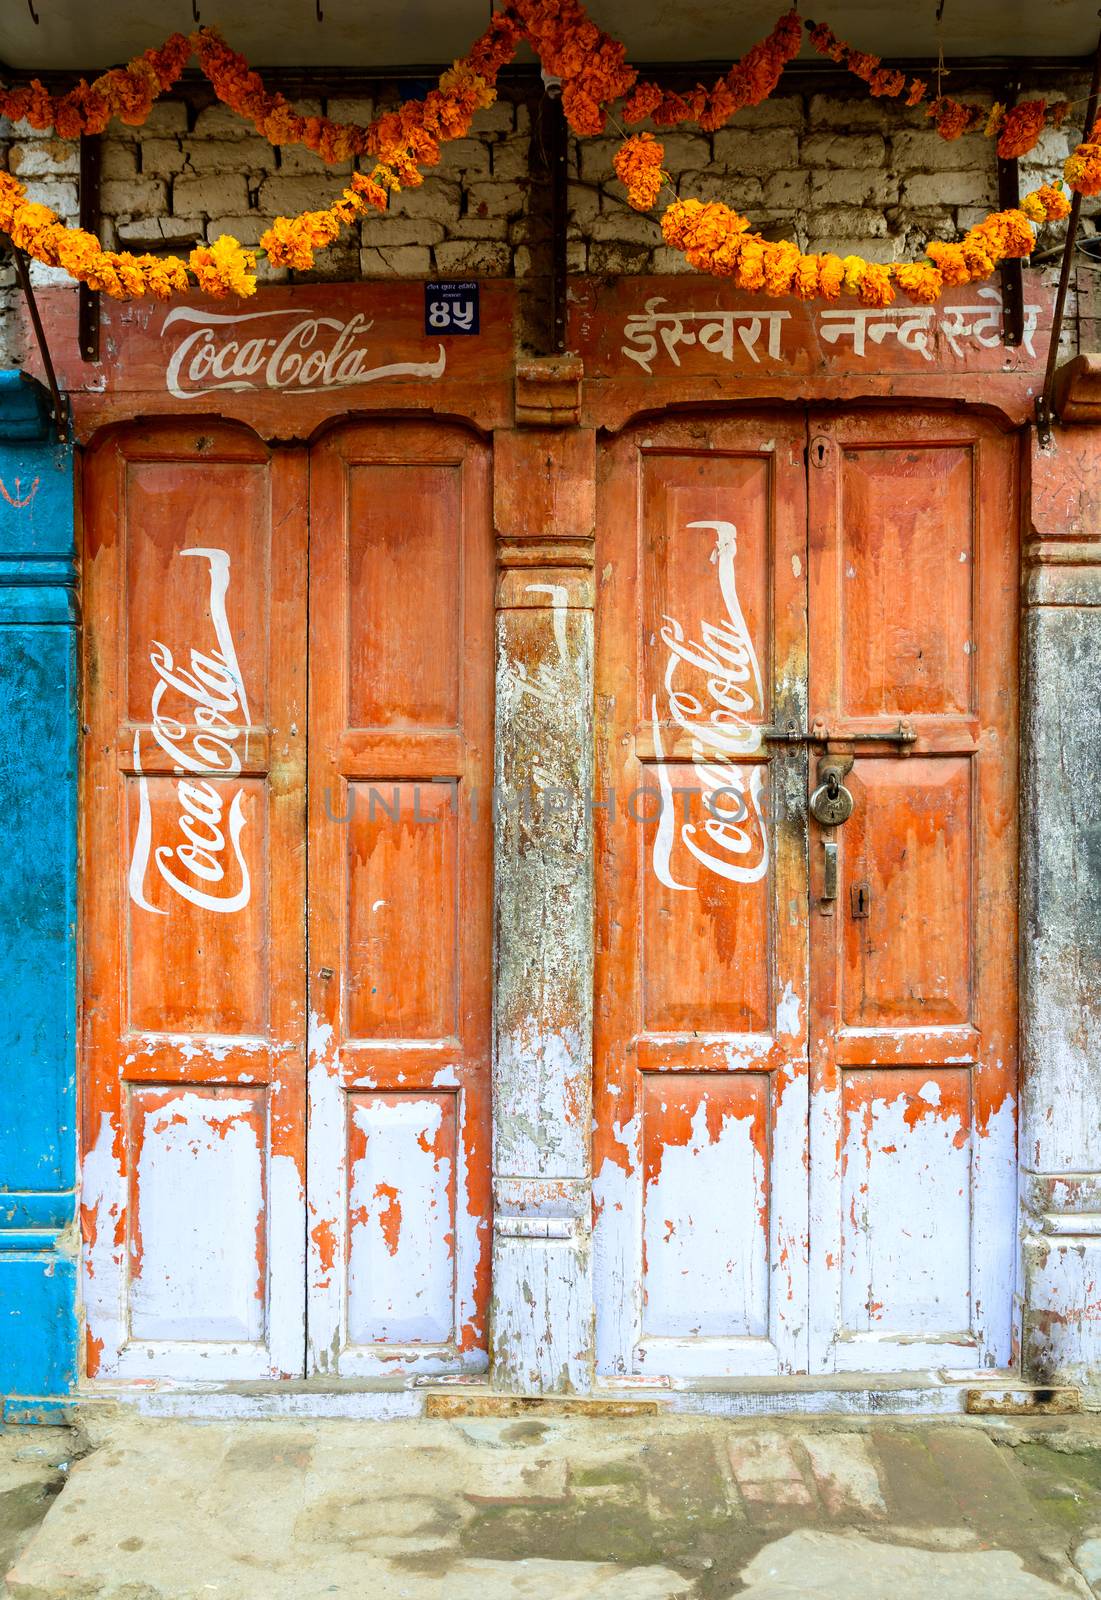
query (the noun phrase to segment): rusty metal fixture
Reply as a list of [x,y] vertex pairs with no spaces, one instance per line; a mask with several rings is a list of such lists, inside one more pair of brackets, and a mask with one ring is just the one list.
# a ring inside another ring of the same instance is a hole
[[[1017,257],[1004,259],[999,268],[1003,309],[1003,342],[1010,347],[1021,347],[1024,335],[1023,259]],[[997,169],[999,210],[1016,209],[1020,203],[1019,163],[1016,157],[1005,159],[998,157]],[[1013,79],[1006,86],[1004,101],[1008,109],[1015,106],[1019,97],[1020,83]]]
[[16,274],[25,297],[51,397],[52,418],[60,441],[65,441],[68,433],[68,416],[66,404],[60,392],[51,355],[32,286],[25,256],[18,247],[11,245],[11,251]]
[[[98,236],[100,221],[100,187],[102,144],[100,135],[82,134],[79,141],[79,227]],[[100,355],[100,295],[83,282],[78,285],[78,342],[82,359],[86,362],[98,362]]]
[[[1081,194],[1074,192],[1067,224],[1060,275],[1053,316],[1043,387],[1037,403],[1037,430],[1041,446],[1050,443],[1053,419],[1052,406],[1061,330],[1075,249],[1082,202]],[[1084,136],[1088,137],[1096,117],[1098,97],[1101,86],[1101,34],[1094,57],[1091,83],[1084,122]]]

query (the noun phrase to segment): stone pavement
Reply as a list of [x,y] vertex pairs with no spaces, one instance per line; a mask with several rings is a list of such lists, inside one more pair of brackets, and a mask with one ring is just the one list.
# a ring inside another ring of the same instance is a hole
[[850,1600],[1056,1600],[1063,1595],[1101,1596],[1101,1417],[1038,1421],[636,1418],[521,1417],[379,1422],[287,1420],[199,1423],[111,1414],[91,1421],[79,1441],[62,1430],[0,1430],[0,1558],[10,1562],[6,1594],[21,1600],[303,1600],[333,1595],[386,1600],[775,1600],[835,1596]]

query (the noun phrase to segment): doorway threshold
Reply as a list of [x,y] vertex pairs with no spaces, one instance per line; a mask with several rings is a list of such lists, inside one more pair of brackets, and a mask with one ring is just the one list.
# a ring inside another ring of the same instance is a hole
[[1013,1371],[989,1369],[971,1373],[924,1371],[888,1375],[867,1373],[763,1378],[604,1380],[585,1395],[510,1394],[493,1388],[480,1377],[438,1378],[309,1379],[215,1383],[156,1381],[100,1382],[82,1389],[76,1401],[81,1411],[102,1413],[116,1407],[131,1408],[150,1418],[193,1418],[197,1420],[251,1420],[292,1417],[379,1420],[422,1417],[440,1419],[519,1416],[617,1418],[678,1414],[735,1417],[845,1415],[853,1417],[954,1415],[996,1416],[1069,1415],[1083,1409],[1078,1389],[1028,1383]]

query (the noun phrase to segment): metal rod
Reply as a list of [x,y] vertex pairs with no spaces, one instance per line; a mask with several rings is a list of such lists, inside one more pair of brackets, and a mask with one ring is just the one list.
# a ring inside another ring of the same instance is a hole
[[[1020,257],[1009,257],[1002,261],[999,269],[1003,307],[1003,343],[1008,347],[1019,347],[1023,341],[1024,317],[1023,262]],[[1017,209],[1020,203],[1019,165],[1016,157],[1006,159],[999,157],[997,163],[999,210]],[[1006,84],[1005,103],[1008,110],[1017,104],[1020,86],[1018,81],[1012,80]]]
[[[100,184],[101,162],[101,135],[82,134],[79,143],[79,227],[98,236],[101,219]],[[78,342],[82,359],[90,363],[98,362],[100,357],[100,294],[81,282],[78,288]]]
[[12,243],[11,247],[16,273],[27,302],[36,339],[50,391],[55,425],[59,440],[64,442],[67,437],[65,404],[60,393],[52,360],[30,279],[25,257],[20,249]]
[[560,96],[548,97],[546,108],[549,123],[548,154],[551,195],[550,215],[551,227],[551,296],[552,346],[554,355],[564,353],[566,346],[567,293],[568,177],[568,130]]
[[[1074,192],[1067,224],[1060,275],[1057,291],[1043,386],[1037,405],[1037,420],[1040,442],[1045,445],[1051,439],[1053,393],[1062,324],[1076,244],[1082,201],[1081,193]],[[1087,141],[1096,119],[1098,96],[1101,89],[1101,35],[1099,35],[1093,66],[1091,83],[1084,122],[1083,139]]]

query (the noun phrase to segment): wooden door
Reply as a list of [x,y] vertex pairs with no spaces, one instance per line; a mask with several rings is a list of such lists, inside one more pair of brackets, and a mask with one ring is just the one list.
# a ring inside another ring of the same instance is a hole
[[304,1237],[305,667],[306,458],[299,449],[272,453],[242,428],[207,422],[130,428],[94,448],[85,464],[85,722],[83,786],[84,971],[83,1181],[84,1289],[88,1376],[245,1378],[300,1373],[303,1361]]
[[447,424],[353,424],[331,434],[312,452],[310,618],[309,1316],[311,1369],[345,1376],[484,1368],[490,1244],[491,851],[493,543],[487,452],[471,435]]
[[[611,442],[604,457],[598,530],[596,1119],[595,1200],[598,1364],[605,1375],[718,1376],[787,1371],[969,1369],[1010,1359],[1014,1224],[1016,499],[1014,443],[985,422],[911,411],[808,419],[803,415],[650,423]],[[832,829],[808,818],[821,757],[851,759],[852,818]],[[837,887],[826,882],[827,846],[836,847]]]
[[[809,455],[811,589],[810,710],[856,757],[846,783],[855,798],[852,818],[837,830],[812,827],[812,1240],[811,1275],[812,1361],[820,1370],[970,1369],[1009,1361],[1015,1232],[1017,503],[1015,441],[971,417],[910,412],[811,417]],[[838,846],[838,898],[822,900],[824,844]],[[917,735],[909,746],[868,739],[897,730],[901,720]]]
[[807,963],[805,749],[762,742],[765,726],[802,728],[806,712],[806,587],[804,418],[775,415],[744,421],[667,422],[628,432],[609,447],[603,463],[598,544],[595,1083],[595,1257],[598,1369],[605,1374],[716,1376],[798,1370],[806,1363],[807,1107]]

